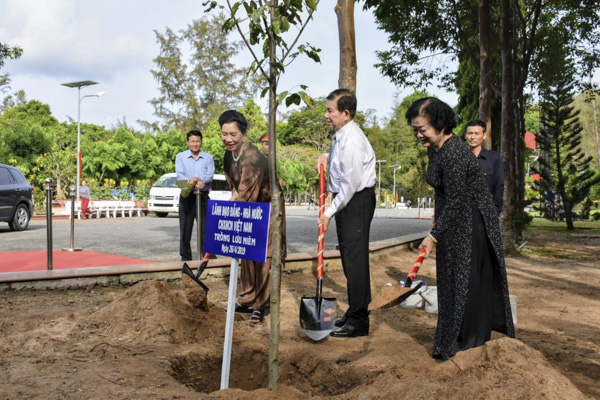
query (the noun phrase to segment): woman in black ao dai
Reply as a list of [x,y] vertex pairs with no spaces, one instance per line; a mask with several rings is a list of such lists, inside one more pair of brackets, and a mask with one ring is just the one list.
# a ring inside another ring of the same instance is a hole
[[429,162],[427,172],[427,182],[435,189],[435,209],[434,224],[429,235],[425,238],[420,246],[426,248],[428,254],[436,247],[436,265],[438,292],[438,322],[434,340],[433,357],[446,360],[457,352],[482,345],[490,339],[492,329],[514,338],[514,327],[511,313],[499,221],[486,181],[477,161],[467,145],[451,131],[456,125],[456,117],[452,109],[445,103],[435,98],[422,98],[412,104],[405,115],[421,145],[428,148]]

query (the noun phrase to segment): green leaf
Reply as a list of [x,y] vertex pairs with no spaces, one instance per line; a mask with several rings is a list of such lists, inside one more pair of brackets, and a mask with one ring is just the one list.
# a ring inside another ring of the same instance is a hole
[[298,105],[300,105],[301,101],[302,100],[300,95],[298,93],[294,93],[292,94],[286,98],[286,106],[288,106],[288,107],[293,104]]
[[288,94],[288,91],[285,91],[280,93],[278,99],[278,103],[280,103],[281,104],[285,99]]
[[306,5],[310,10],[311,11],[316,11],[317,9],[317,4],[316,0],[306,0]]
[[313,101],[312,97],[305,92],[304,91],[300,91],[299,94],[302,100],[308,107],[312,107],[313,103]]
[[289,22],[286,18],[282,18],[281,20],[281,24],[280,29],[281,27],[281,32],[285,32],[289,31],[290,27],[290,23]]
[[280,34],[281,32],[281,25],[280,21],[276,20],[274,22],[273,20],[272,27],[273,31],[277,34]]
[[228,32],[232,30],[235,26],[235,21],[232,17],[224,22],[222,29],[224,32]]
[[320,52],[320,49],[314,49],[314,48],[310,51],[309,51],[306,53],[308,57],[318,63],[320,63],[320,58],[318,52]]

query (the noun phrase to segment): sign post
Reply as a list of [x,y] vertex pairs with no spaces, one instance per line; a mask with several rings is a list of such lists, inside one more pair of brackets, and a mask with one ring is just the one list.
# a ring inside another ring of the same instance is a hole
[[205,239],[204,247],[206,252],[231,257],[231,264],[226,324],[224,341],[223,360],[220,390],[228,389],[234,324],[235,304],[236,300],[239,263],[239,259],[251,260],[265,263],[267,255],[270,214],[270,204],[246,202],[209,200],[208,204]]

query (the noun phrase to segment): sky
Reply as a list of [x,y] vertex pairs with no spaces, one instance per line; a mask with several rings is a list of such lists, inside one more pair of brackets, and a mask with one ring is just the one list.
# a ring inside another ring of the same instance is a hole
[[[88,97],[81,100],[81,122],[97,124],[109,128],[126,119],[128,125],[141,129],[136,120],[153,121],[153,107],[147,102],[158,95],[157,85],[150,71],[156,67],[152,60],[158,55],[159,49],[154,31],[164,33],[167,27],[177,32],[203,16],[202,0],[105,0],[96,2],[80,0],[1,0],[0,5],[0,41],[11,46],[18,45],[23,49],[23,56],[17,60],[7,60],[0,73],[10,73],[11,91],[24,90],[28,100],[36,99],[49,105],[54,116],[60,121],[77,120],[78,95],[76,88],[64,87],[61,83],[91,80],[99,83],[81,89],[81,96],[95,95],[102,90],[106,93],[101,97]],[[300,84],[308,85],[310,95],[317,97],[325,96],[337,87],[339,73],[337,23],[333,0],[322,0],[314,20],[310,22],[300,41],[322,49],[320,64],[299,59],[289,66],[279,85],[279,91],[297,89]],[[412,93],[412,89],[395,86],[373,66],[377,61],[375,51],[388,49],[387,36],[377,29],[372,13],[363,11],[359,2],[355,12],[356,41],[358,66],[357,81],[358,108],[363,111],[374,109],[380,119],[389,116],[396,101]],[[427,90],[452,105],[456,105],[457,97],[431,86]],[[234,59],[238,65],[251,65],[250,53],[245,49]],[[266,100],[257,99],[263,110],[267,109]],[[239,40],[239,36],[231,35],[231,40]],[[280,106],[279,111],[286,112],[285,106]]]

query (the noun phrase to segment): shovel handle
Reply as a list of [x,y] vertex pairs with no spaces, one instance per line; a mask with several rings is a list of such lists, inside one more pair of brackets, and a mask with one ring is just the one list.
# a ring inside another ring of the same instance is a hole
[[[317,266],[317,278],[323,278],[323,270],[324,258],[323,254],[324,250],[324,237],[325,229],[323,225],[320,225],[318,232],[318,243]],[[325,174],[324,165],[321,164],[319,174],[319,218],[324,214],[325,206]]]
[[421,249],[416,260],[407,277],[404,284],[404,287],[410,287],[419,270],[422,263],[426,255],[427,251],[425,248],[421,248]]
[[211,259],[212,255],[211,253],[205,253],[203,259],[201,260],[201,264],[204,263],[209,263],[207,262]]
[[205,253],[203,259],[202,259],[198,268],[196,271],[195,276],[196,280],[200,281],[199,280],[200,276],[202,273],[206,268],[209,261],[213,254],[209,253]]

